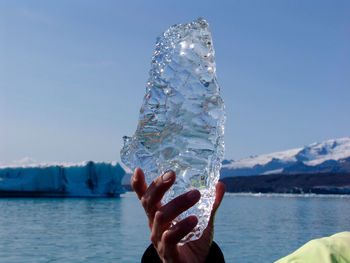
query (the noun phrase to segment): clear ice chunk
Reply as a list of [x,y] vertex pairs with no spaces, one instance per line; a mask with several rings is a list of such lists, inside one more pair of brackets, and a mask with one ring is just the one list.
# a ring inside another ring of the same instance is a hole
[[140,112],[138,125],[135,134],[131,137],[124,137],[124,144],[121,150],[121,161],[132,170],[138,167],[143,168],[148,185],[157,177],[170,169],[176,172],[177,177],[175,183],[162,199],[163,205],[177,196],[193,189],[198,189],[201,193],[200,201],[173,221],[173,225],[190,215],[196,215],[199,221],[195,229],[182,240],[181,244],[198,239],[207,226],[215,196],[215,186],[219,179],[219,173],[224,153],[224,133],[225,109],[216,76],[216,69],[212,39],[208,23],[205,19],[200,18],[190,23],[173,25],[157,39],[155,51],[152,58],[150,74],[146,87],[146,92]]

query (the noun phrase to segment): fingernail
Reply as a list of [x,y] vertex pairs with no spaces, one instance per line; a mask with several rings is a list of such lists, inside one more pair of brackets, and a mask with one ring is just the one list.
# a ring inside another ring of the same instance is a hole
[[186,197],[187,197],[188,200],[191,201],[198,199],[198,198],[200,195],[201,194],[197,191],[193,190],[189,192],[188,192]]
[[162,175],[162,180],[165,184],[166,183],[172,180],[173,176],[173,172],[169,171],[166,172],[166,173]]

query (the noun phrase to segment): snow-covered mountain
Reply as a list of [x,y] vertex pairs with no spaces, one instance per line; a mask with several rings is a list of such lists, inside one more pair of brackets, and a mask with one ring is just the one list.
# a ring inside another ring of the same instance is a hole
[[256,175],[265,174],[271,174],[275,173],[284,174],[310,173],[329,172],[340,172],[338,173],[350,172],[350,137],[344,137],[346,138],[333,139],[318,143],[313,143],[307,146],[299,148],[251,157],[236,161],[232,161],[224,160],[221,172],[221,177]]

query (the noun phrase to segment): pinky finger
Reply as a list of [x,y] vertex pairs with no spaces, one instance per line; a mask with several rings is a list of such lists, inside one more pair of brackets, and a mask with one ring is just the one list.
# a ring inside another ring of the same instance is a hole
[[180,242],[187,234],[191,232],[198,222],[198,220],[196,216],[189,216],[170,228],[170,229],[164,232],[162,236],[162,241],[164,242],[165,246],[170,248],[176,246],[178,242]]

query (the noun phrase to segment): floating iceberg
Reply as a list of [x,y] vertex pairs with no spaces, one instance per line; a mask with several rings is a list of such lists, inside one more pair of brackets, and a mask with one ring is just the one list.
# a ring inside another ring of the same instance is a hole
[[107,163],[95,163],[90,161],[74,165],[52,165],[0,168],[0,196],[24,196],[28,197],[32,196],[53,197],[113,197],[118,196],[125,191],[121,184],[122,177],[124,176],[125,172],[119,164]]
[[210,215],[215,196],[215,186],[219,178],[219,173],[224,152],[224,145],[223,136],[224,132],[225,110],[223,101],[220,95],[220,90],[216,77],[216,68],[211,34],[206,20],[201,18],[188,24],[180,24],[172,26],[158,38],[154,55],[152,59],[152,66],[149,80],[146,86],[146,93],[140,112],[138,127],[133,137],[124,137],[124,145],[121,151],[121,161],[131,169],[142,167],[149,183],[161,174],[170,169],[175,171],[177,175],[176,182],[163,198],[162,202],[167,203],[175,197],[192,189],[198,189],[201,193],[201,199],[196,205],[179,216],[173,223],[177,222],[190,215],[196,215],[199,221],[197,227],[182,242],[198,239],[207,225]]

